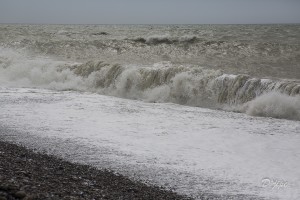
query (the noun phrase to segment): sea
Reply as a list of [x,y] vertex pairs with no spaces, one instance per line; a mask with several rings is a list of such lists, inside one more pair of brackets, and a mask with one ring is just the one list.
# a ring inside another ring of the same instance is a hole
[[101,169],[107,169],[147,184],[160,186],[197,199],[280,199],[295,200],[300,199],[300,40],[300,24],[235,25],[86,25],[0,24],[0,139],[23,145],[36,151],[54,155],[73,162],[91,165]]

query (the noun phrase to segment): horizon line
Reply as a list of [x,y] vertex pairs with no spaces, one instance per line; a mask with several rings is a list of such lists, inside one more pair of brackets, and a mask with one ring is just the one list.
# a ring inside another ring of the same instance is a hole
[[25,23],[11,22],[13,23],[7,22],[9,23],[4,22],[0,22],[1,25],[7,24],[6,25],[10,24],[21,25],[296,25],[300,24],[300,22],[294,23],[285,22],[283,23],[177,23],[143,23],[119,23],[98,23],[100,24],[94,23]]

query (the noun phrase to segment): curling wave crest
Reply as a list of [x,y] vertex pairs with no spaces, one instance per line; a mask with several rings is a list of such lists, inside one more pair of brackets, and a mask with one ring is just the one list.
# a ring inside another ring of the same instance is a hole
[[150,102],[169,102],[192,106],[197,106],[244,112],[250,115],[300,120],[300,85],[298,82],[289,80],[275,80],[254,78],[247,75],[235,75],[225,74],[220,71],[207,69],[193,65],[180,65],[169,62],[160,62],[153,65],[124,65],[107,63],[102,61],[91,61],[84,63],[75,63],[59,61],[43,57],[32,57],[20,52],[2,48],[0,56],[0,85],[7,87],[27,87],[44,88],[58,90],[74,90],[91,92],[95,92],[100,94],[132,99],[138,99]]

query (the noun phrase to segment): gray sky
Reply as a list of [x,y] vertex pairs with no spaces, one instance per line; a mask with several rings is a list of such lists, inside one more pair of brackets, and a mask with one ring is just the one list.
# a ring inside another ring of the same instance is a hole
[[66,24],[188,24],[239,23],[300,23],[300,0],[0,0],[0,23],[43,23]]

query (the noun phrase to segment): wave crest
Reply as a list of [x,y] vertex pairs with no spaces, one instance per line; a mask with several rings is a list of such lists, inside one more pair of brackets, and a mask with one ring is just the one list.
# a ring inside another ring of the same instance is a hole
[[133,41],[143,43],[150,45],[167,44],[176,44],[180,43],[191,44],[197,42],[199,39],[195,36],[190,35],[186,35],[181,37],[173,37],[169,35],[165,34],[167,35],[156,35],[145,37],[141,37],[133,39]]
[[[292,119],[299,119],[299,105],[300,83],[295,81],[262,79],[254,78],[247,75],[236,75],[224,74],[220,71],[207,69],[193,65],[177,65],[170,62],[163,62],[157,63],[152,66],[124,65],[108,63],[101,61],[91,61],[82,64],[57,61],[48,58],[38,57],[33,58],[10,50],[5,50],[1,52],[0,63],[0,84],[5,86],[22,87],[36,87],[59,90],[74,90],[95,92],[106,95],[111,95],[125,98],[145,100],[151,102],[170,102],[187,105],[226,109],[226,107],[239,107],[238,111],[253,115]],[[279,93],[280,95],[273,94],[273,92]]]

